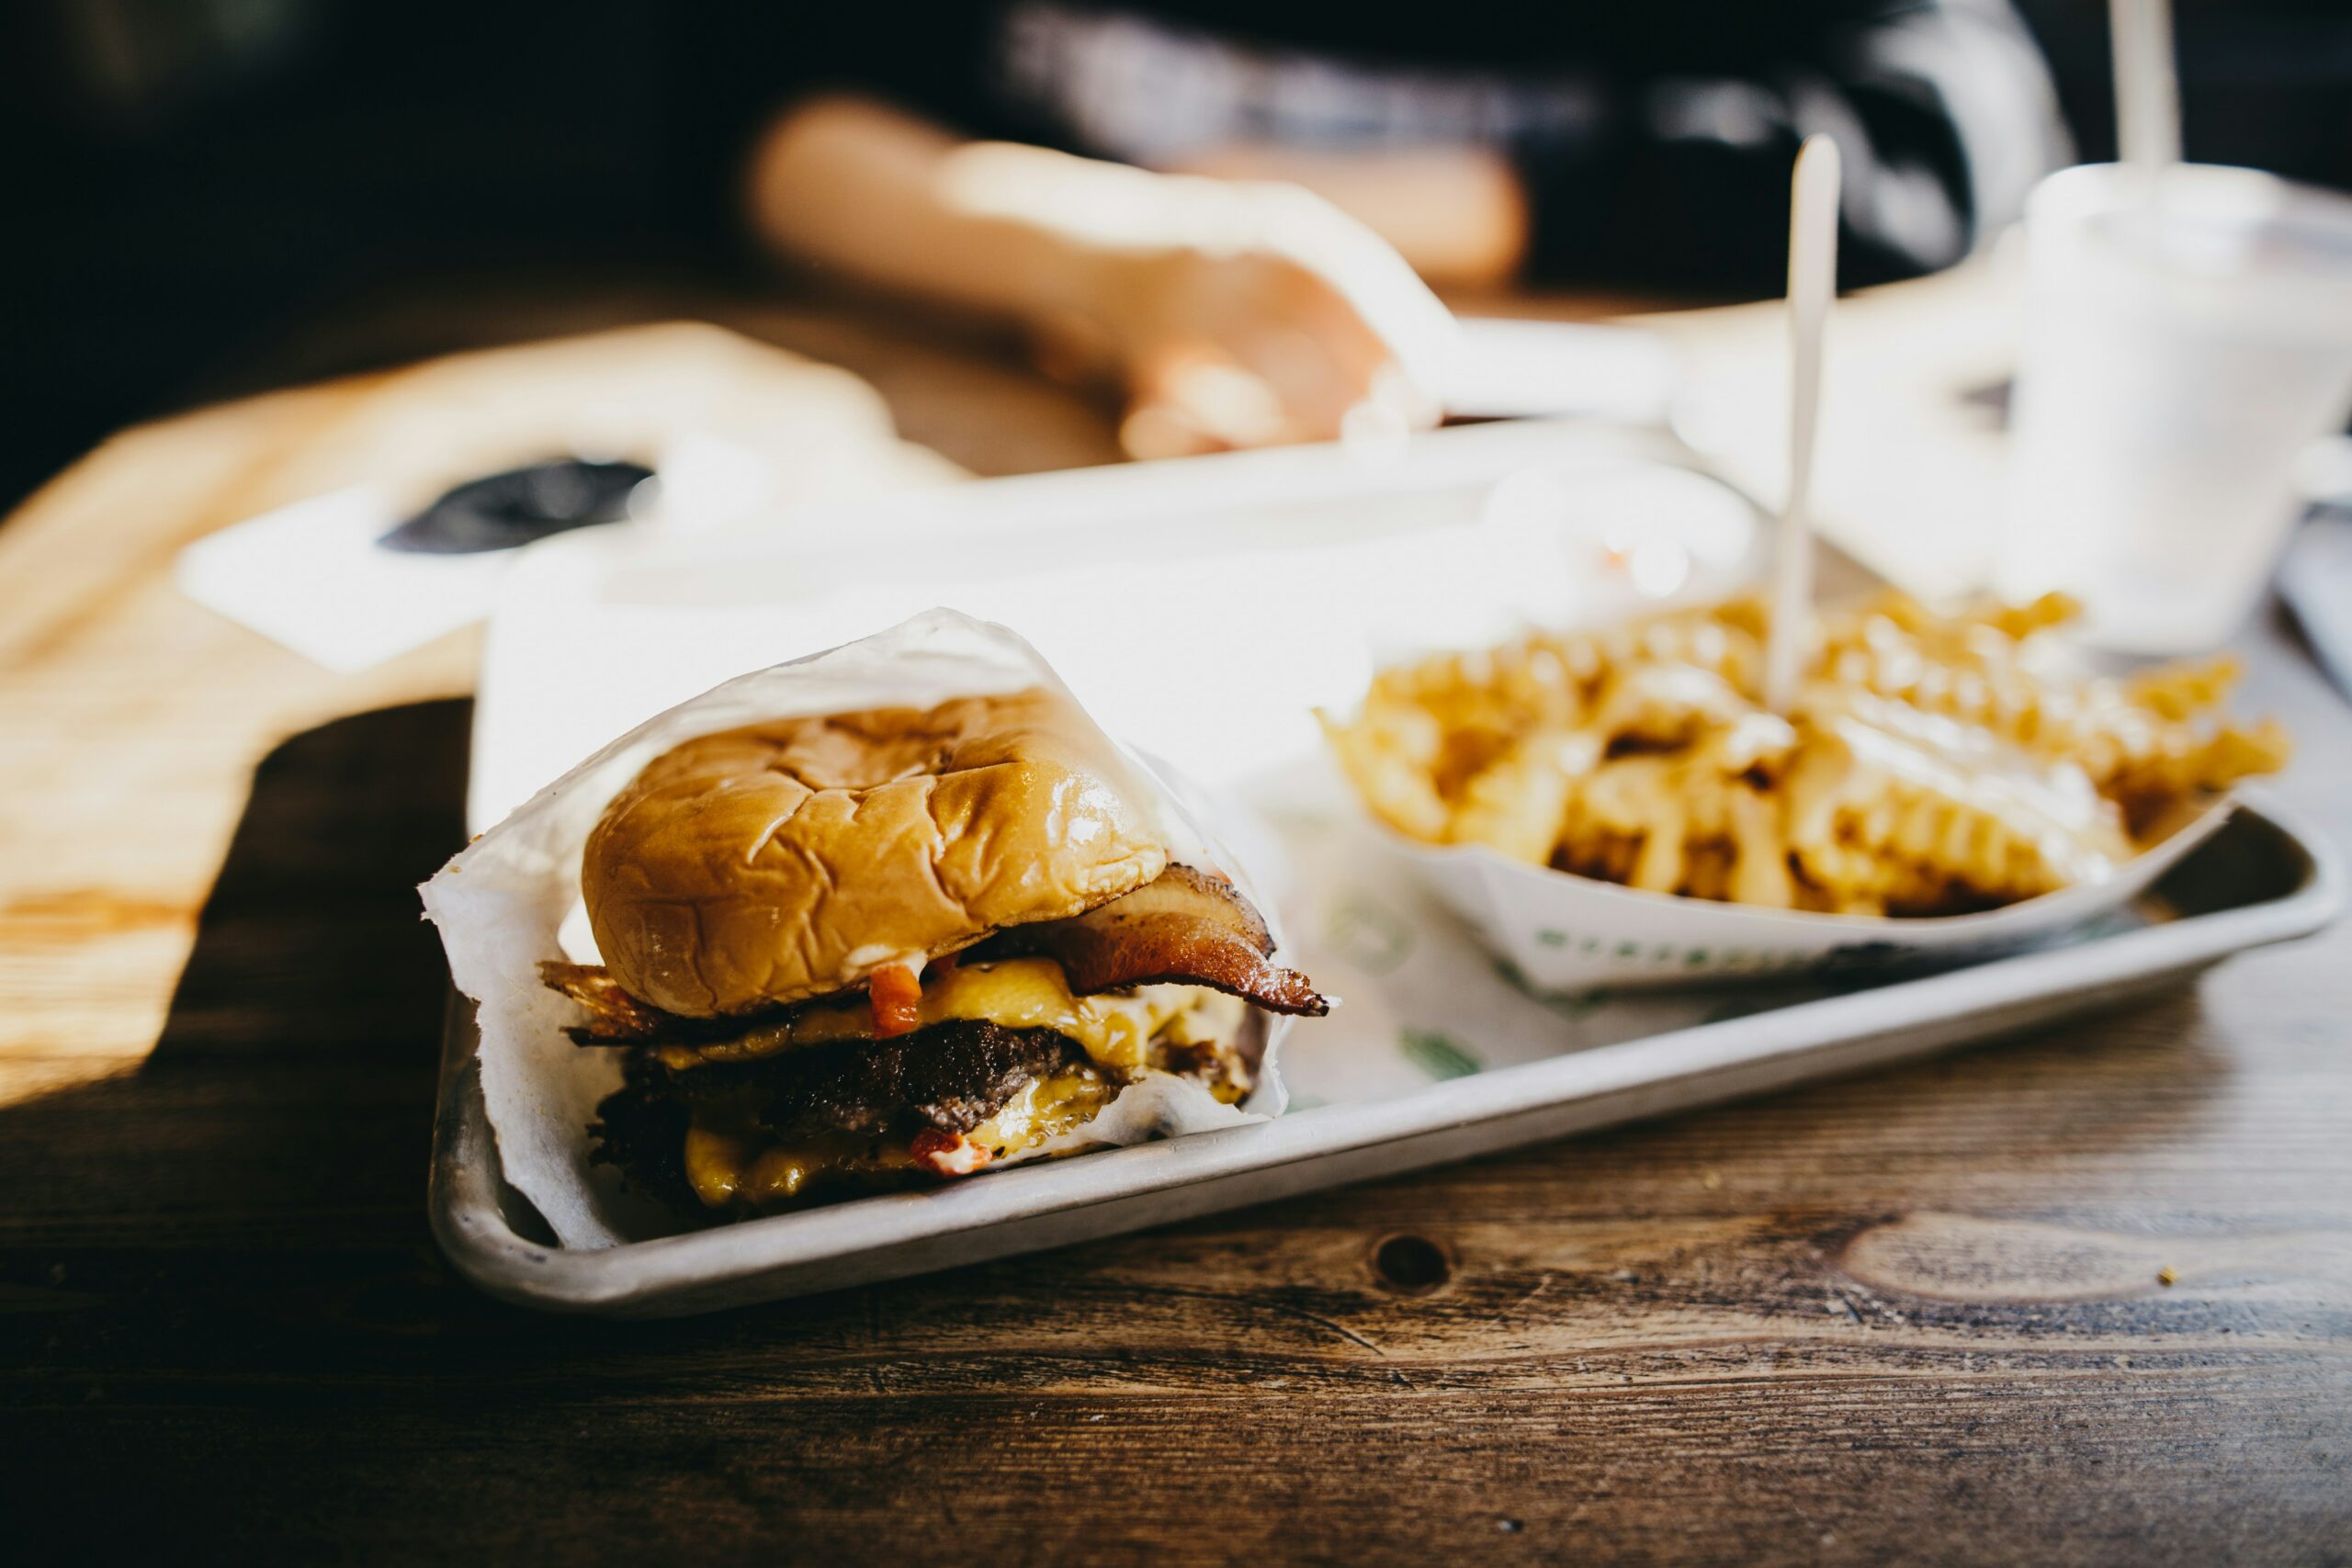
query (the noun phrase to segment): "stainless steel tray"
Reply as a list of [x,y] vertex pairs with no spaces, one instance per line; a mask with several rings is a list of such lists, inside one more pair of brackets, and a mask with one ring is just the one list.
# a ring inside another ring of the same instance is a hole
[[[1350,1091],[1265,1124],[1019,1168],[934,1190],[877,1197],[599,1250],[564,1250],[526,1201],[504,1184],[479,1087],[470,1019],[452,1010],[441,1083],[430,1198],[435,1232],[459,1270],[492,1295],[547,1310],[650,1316],[678,1314],[842,1287],[1035,1250],[1482,1155],[1909,1058],[2103,1008],[2182,982],[2234,952],[2316,931],[2336,914],[2342,878],[2322,844],[2259,795],[2164,878],[2130,929],[1933,975],[1848,976],[1877,983],[1836,996],[1785,989],[1620,1019],[1611,1031],[1525,1029],[1508,1066],[1446,1051],[1436,1074],[1356,1086],[1361,1058],[1324,1054]],[[1305,604],[1299,578],[1267,590],[1267,550],[1396,538],[1492,517],[1531,474],[1551,476],[1608,516],[1638,499],[1649,527],[1670,513],[1718,573],[1741,570],[1742,501],[1692,491],[1688,457],[1662,440],[1521,423],[1437,433],[1398,461],[1370,468],[1329,446],[993,481],[800,512],[738,536],[615,564],[594,531],[548,541],[517,565],[486,644],[469,815],[480,829],[608,737],[723,677],[875,629],[918,607],[876,601],[873,560],[922,564],[954,584],[955,602],[1039,635],[1019,604],[985,582],[1023,584],[1045,564],[1082,558],[1159,571],[1168,608],[1190,615],[1220,560],[1247,561],[1235,584],[1260,588],[1259,615],[1291,615],[1289,667],[1148,657],[1177,631],[1119,607],[1147,661],[1078,681],[1064,655],[1082,652],[1091,624],[1046,651],[1114,728],[1221,788],[1219,763],[1272,764],[1316,699],[1301,672],[1360,610],[1385,628],[1426,617],[1333,594]],[[1489,964],[1435,908],[1419,913],[1423,961],[1492,984]],[[1272,713],[1187,715],[1185,681],[1262,688]],[[1627,491],[1628,463],[1683,470],[1678,483]],[[1227,756],[1182,748],[1221,739]]]
[[2233,953],[2314,932],[2334,919],[2342,902],[2342,872],[2321,842],[2258,796],[2157,887],[2179,918],[2137,931],[1458,1078],[1388,1100],[1304,1110],[1262,1125],[1019,1168],[936,1191],[892,1195],[590,1252],[557,1247],[538,1217],[503,1182],[475,1073],[473,1032],[462,1010],[452,1012],[441,1079],[430,1194],[433,1226],[446,1252],[464,1275],[492,1296],[541,1309],[628,1316],[673,1316],[854,1285],[1075,1243],[1351,1182],[1397,1174],[1941,1052],[1969,1041],[2042,1026],[2177,987]]

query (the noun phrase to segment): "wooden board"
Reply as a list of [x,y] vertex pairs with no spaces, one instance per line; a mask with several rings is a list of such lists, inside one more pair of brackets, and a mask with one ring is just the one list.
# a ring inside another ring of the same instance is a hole
[[[1510,1561],[2319,1562],[2352,1550],[2352,931],[2232,964],[2187,994],[2107,1021],[1896,1073],[1061,1253],[699,1321],[559,1323],[489,1304],[451,1277],[425,1232],[424,1188],[443,975],[410,890],[458,841],[470,646],[459,637],[356,678],[334,679],[176,599],[164,577],[177,542],[248,510],[254,478],[370,382],[223,407],[119,437],[0,533],[0,1517],[28,1557],[318,1555],[624,1558],[757,1553],[791,1559]],[[2305,746],[2280,795],[2343,841],[2352,833],[2352,723],[2285,632],[2252,634],[2250,705],[2280,712]]]

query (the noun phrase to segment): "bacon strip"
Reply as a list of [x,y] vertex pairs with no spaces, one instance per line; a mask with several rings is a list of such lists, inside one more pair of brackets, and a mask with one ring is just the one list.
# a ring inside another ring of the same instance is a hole
[[605,967],[546,961],[537,965],[543,984],[580,1004],[588,1013],[588,1023],[567,1027],[565,1032],[579,1045],[628,1044],[662,1038],[679,1038],[673,1026],[684,1021],[640,1001],[625,991]]
[[1052,957],[1061,964],[1073,993],[1083,995],[1148,984],[1174,983],[1204,986],[1236,995],[1271,1011],[1320,1017],[1329,1007],[1305,976],[1270,962],[1273,942],[1261,916],[1230,884],[1187,866],[1172,864],[1154,882],[1078,917],[1002,930],[964,955],[968,962],[1031,955]]

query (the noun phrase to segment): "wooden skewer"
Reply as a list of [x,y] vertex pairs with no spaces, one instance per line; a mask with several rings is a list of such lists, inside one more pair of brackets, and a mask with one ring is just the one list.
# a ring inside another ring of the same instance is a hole
[[1819,408],[1824,333],[1835,294],[1841,167],[1837,146],[1829,136],[1818,133],[1807,138],[1798,152],[1793,175],[1788,279],[1791,338],[1790,442],[1788,488],[1777,531],[1774,587],[1765,665],[1765,698],[1772,711],[1785,715],[1792,705],[1812,617],[1812,540],[1809,516],[1812,471]]

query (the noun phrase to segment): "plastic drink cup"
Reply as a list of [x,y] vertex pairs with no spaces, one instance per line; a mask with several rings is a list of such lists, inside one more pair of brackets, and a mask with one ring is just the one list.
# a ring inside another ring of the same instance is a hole
[[2083,601],[2089,640],[2130,652],[2182,653],[2222,642],[2256,606],[2301,505],[2292,477],[2297,457],[2352,412],[2352,199],[2245,169],[2188,164],[2154,170],[2088,164],[2055,173],[2037,189],[2027,207],[2025,329],[2012,403],[2010,502],[1997,559],[1996,588],[2011,599],[2062,589]]

